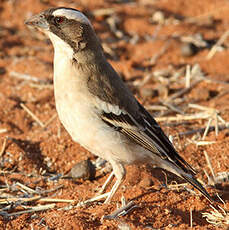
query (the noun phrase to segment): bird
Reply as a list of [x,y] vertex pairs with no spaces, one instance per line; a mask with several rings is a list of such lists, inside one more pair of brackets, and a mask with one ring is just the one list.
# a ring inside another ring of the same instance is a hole
[[[178,154],[173,145],[150,113],[137,100],[118,74],[107,60],[100,42],[91,23],[85,14],[76,9],[64,7],[57,7],[48,9],[31,17],[25,21],[26,25],[36,28],[42,32],[50,39],[54,49],[54,94],[57,112],[61,122],[74,141],[78,143],[93,154],[104,159],[110,163],[113,169],[112,173],[108,180],[115,175],[116,181],[110,191],[106,195],[105,203],[110,202],[116,192],[119,188],[126,176],[126,165],[140,164],[149,163],[172,173],[185,180],[198,190],[212,203],[213,199],[202,185],[196,178],[196,172],[191,165],[186,162],[183,157]],[[102,186],[102,192],[104,192],[108,181]]]

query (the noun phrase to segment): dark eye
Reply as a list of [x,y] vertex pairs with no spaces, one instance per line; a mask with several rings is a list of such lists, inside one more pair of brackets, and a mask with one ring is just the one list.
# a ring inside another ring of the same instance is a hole
[[55,17],[54,20],[56,24],[60,24],[65,21],[65,18],[63,17]]

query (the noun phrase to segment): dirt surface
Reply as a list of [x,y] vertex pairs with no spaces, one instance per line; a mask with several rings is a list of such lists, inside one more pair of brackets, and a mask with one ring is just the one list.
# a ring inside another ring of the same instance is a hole
[[[178,185],[185,182],[171,174],[165,173],[149,165],[128,166],[126,180],[110,204],[103,204],[99,201],[82,207],[74,206],[79,202],[92,198],[108,177],[109,169],[101,167],[96,169],[95,180],[71,179],[64,179],[57,176],[67,174],[76,163],[89,159],[94,163],[97,158],[73,141],[61,125],[56,114],[52,83],[52,73],[53,49],[51,43],[44,35],[26,28],[23,21],[32,15],[50,7],[63,6],[76,8],[83,11],[90,19],[102,43],[110,62],[127,83],[138,99],[155,116],[166,133],[173,136],[173,142],[180,154],[198,171],[197,178],[204,183],[210,194],[216,198],[217,191],[226,204],[220,206],[229,210],[228,180],[229,164],[229,132],[224,123],[218,118],[219,131],[217,136],[214,130],[207,133],[206,138],[202,140],[203,132],[212,117],[213,130],[217,115],[229,123],[229,48],[229,40],[226,35],[223,40],[218,41],[228,29],[229,19],[229,2],[225,0],[160,0],[118,1],[92,0],[73,1],[25,0],[1,0],[0,5],[0,212],[0,229],[172,229],[188,229],[192,225],[193,229],[226,229],[228,225],[215,226],[207,222],[201,213],[213,211],[208,201],[189,185]],[[122,196],[128,201],[132,199],[137,206],[125,215],[114,220],[103,220],[102,216],[110,214],[116,210]],[[204,154],[208,154],[218,186],[211,186],[207,175],[213,176]],[[37,208],[41,205],[53,205],[47,210],[35,212],[31,207]],[[224,182],[219,181],[219,173],[225,173]],[[37,120],[27,112],[26,107],[39,119]],[[26,210],[31,212],[15,215],[16,212]],[[216,42],[221,42],[213,54]],[[188,37],[192,44],[183,42]],[[173,100],[167,100],[184,91]],[[38,196],[44,200],[31,200]],[[206,107],[204,108],[190,106],[190,104]],[[159,111],[154,105],[161,106]],[[186,74],[190,68],[190,74]]]

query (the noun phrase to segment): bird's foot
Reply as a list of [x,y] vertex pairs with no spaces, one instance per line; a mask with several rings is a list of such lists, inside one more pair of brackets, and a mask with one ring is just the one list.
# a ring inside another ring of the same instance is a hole
[[109,197],[110,193],[111,192],[106,192],[108,193],[105,193],[101,195],[99,195],[87,200],[79,202],[77,205],[77,207],[83,206],[89,203],[91,203],[97,201],[98,201],[107,197]]

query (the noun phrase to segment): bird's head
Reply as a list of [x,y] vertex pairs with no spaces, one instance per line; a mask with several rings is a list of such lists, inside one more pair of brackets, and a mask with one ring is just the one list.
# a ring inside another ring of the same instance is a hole
[[56,8],[52,8],[44,11],[39,14],[33,16],[24,22],[26,25],[34,27],[38,29],[44,33],[49,37],[53,44],[55,52],[62,51],[70,55],[75,54],[81,51],[85,50],[89,50],[95,53],[98,53],[98,51],[102,50],[100,44],[92,26],[88,18],[84,14],[77,10],[71,8],[60,7]]

